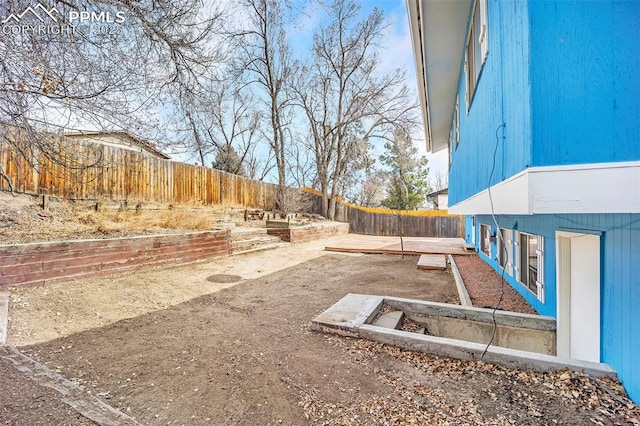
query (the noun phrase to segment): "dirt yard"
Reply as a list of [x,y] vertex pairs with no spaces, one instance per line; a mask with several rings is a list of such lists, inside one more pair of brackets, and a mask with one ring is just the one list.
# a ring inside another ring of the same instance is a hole
[[[640,424],[638,406],[624,405],[607,391],[624,393],[615,381],[598,382],[572,373],[536,374],[474,362],[438,358],[364,341],[311,332],[310,320],[349,292],[376,294],[458,303],[452,273],[417,270],[415,257],[335,254],[322,249],[344,237],[336,237],[244,255],[226,257],[195,265],[39,287],[10,289],[9,343],[81,387],[86,395],[94,395],[145,425],[266,425],[479,424]],[[212,211],[177,210],[160,212],[130,211],[95,211],[58,200],[45,211],[37,206],[37,198],[0,193],[0,244],[62,239],[93,238],[212,228]],[[7,349],[0,347],[0,425],[86,425],[93,423],[70,408],[59,394],[32,381],[27,370],[16,368]],[[471,286],[499,282],[471,262],[460,268]],[[485,287],[476,301],[496,296]]]
[[[334,254],[321,251],[324,242],[315,241],[254,254],[230,257],[199,265],[118,277],[12,291],[10,342],[29,355],[145,425],[239,424],[243,425],[370,424],[620,424],[638,424],[638,407],[624,408],[593,381],[567,373],[535,374],[473,362],[436,358],[360,340],[332,336],[310,331],[310,320],[347,293],[356,292],[451,302],[458,301],[451,272],[417,271],[415,257]],[[14,375],[0,374],[0,390],[0,424],[22,425],[45,424],[86,424],[42,389],[31,389],[29,381]],[[620,391],[616,382],[606,381],[606,387]]]

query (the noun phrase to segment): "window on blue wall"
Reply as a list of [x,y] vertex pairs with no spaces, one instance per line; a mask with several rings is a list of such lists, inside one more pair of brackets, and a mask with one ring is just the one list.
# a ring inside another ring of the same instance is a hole
[[537,297],[540,301],[544,302],[544,239],[542,236],[520,232],[516,241],[517,249],[517,279],[522,284]]
[[483,253],[491,259],[491,229],[490,225],[486,224],[480,224],[480,248]]
[[467,87],[466,96],[467,113],[468,113],[475,93],[481,71],[488,55],[488,34],[487,11],[487,0],[475,0],[473,6],[471,23],[466,44],[465,59],[465,71]]

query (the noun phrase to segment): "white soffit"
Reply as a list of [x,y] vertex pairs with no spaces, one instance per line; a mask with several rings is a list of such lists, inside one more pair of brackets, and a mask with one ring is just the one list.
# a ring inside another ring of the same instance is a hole
[[[490,188],[494,214],[524,214],[599,213],[640,213],[640,162],[621,162],[619,163],[608,163],[564,166],[532,167]],[[492,210],[488,189],[450,207],[448,211],[453,214],[491,214]]]
[[421,24],[423,49],[426,74],[426,100],[428,111],[430,134],[430,140],[427,147],[433,152],[447,149],[460,68],[464,49],[467,23],[472,0],[441,1],[435,0],[421,0]]

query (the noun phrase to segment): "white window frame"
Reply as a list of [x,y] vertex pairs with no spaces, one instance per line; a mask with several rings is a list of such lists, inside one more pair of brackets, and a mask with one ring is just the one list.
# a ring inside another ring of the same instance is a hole
[[453,131],[454,137],[455,147],[456,151],[460,141],[460,131],[459,126],[460,122],[459,117],[459,96],[456,96],[456,101],[454,109],[454,116]]
[[[499,228],[500,235],[498,237],[498,244],[497,242],[498,250],[498,264],[508,275],[513,275],[513,237],[514,233],[513,230],[504,228]],[[503,266],[503,259],[505,262]]]
[[[533,293],[540,302],[545,303],[544,290],[544,275],[545,271],[544,264],[544,237],[540,235],[523,232],[516,232],[516,237],[514,242],[516,255],[515,269],[517,281],[530,292]],[[537,265],[535,291],[530,287],[530,282],[524,282],[524,277],[528,277],[529,263],[530,253],[528,253],[528,257],[526,260],[526,265],[522,264],[521,235],[535,236],[537,240],[535,252],[537,259]],[[526,267],[526,273],[523,269],[524,265]],[[523,276],[523,272],[527,274]]]
[[448,170],[452,169],[451,168],[452,163],[454,146],[453,137],[453,133],[450,133],[450,135],[448,143]]
[[[491,227],[489,224],[481,223],[480,226],[480,251],[491,259]],[[484,235],[486,230],[488,230],[488,238]],[[485,245],[487,250],[485,252]]]
[[[466,90],[466,109],[468,115],[477,87],[479,78],[489,53],[488,32],[488,21],[487,0],[475,0],[473,5],[469,29],[465,46],[465,64],[464,68],[465,72]],[[478,58],[478,52],[480,57]]]
[[474,215],[472,215],[472,244],[475,246],[477,238],[476,233],[477,233],[476,224],[476,216]]

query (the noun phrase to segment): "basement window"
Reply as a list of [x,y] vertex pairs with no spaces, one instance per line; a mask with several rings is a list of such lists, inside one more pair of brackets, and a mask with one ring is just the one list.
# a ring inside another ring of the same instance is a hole
[[518,281],[537,297],[542,302],[544,302],[544,239],[542,236],[520,232],[516,241],[517,249],[517,277]]
[[491,259],[491,229],[490,225],[486,224],[480,224],[480,248],[483,253]]
[[488,34],[487,11],[487,0],[475,0],[472,11],[472,17],[467,39],[465,53],[465,73],[467,86],[466,97],[467,113],[469,113],[470,108],[476,89],[481,71],[488,55]]

